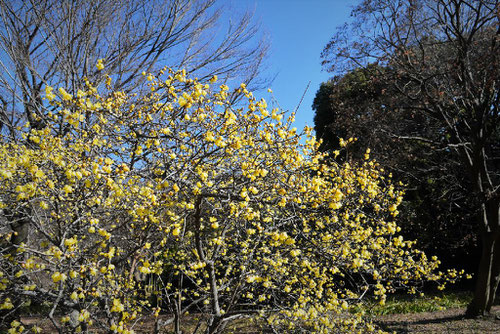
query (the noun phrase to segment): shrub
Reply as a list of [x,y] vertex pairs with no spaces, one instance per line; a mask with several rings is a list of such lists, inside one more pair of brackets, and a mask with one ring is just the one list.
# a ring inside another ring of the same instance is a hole
[[[373,326],[346,312],[352,302],[372,293],[383,303],[389,291],[423,280],[440,280],[444,276],[436,270],[439,262],[412,248],[414,242],[403,240],[395,221],[402,195],[368,158],[360,165],[325,164],[309,127],[301,135],[293,126],[293,118],[257,99],[242,85],[232,92],[215,77],[207,84],[188,78],[185,72],[166,69],[157,77],[145,73],[149,90],[138,95],[109,91],[111,78],[107,78],[107,87],[95,87],[87,81],[87,90],[72,96],[63,89],[46,88],[47,120],[44,129],[18,129],[24,140],[17,142],[2,138],[0,149],[1,206],[4,212],[2,223],[0,306],[6,328],[13,319],[19,320],[21,307],[26,300],[51,305],[45,314],[61,332],[84,330],[96,326],[120,333],[131,333],[141,317],[157,317],[162,312],[170,315],[178,332],[187,312],[199,313],[208,333],[221,332],[230,321],[239,318],[262,318],[279,331],[301,326],[320,333],[335,328],[348,332],[354,329],[373,330]],[[235,95],[243,97],[239,103],[233,103]],[[13,330],[21,331],[18,322]]]

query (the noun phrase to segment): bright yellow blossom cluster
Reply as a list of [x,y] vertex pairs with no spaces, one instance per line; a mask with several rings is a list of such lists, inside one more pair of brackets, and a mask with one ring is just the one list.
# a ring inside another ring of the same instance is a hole
[[[293,116],[276,109],[269,110],[265,100],[258,100],[242,85],[233,91],[213,77],[206,83],[189,78],[185,72],[166,69],[156,75],[144,73],[147,92],[138,95],[109,91],[85,82],[86,91],[70,92],[61,87],[56,95],[52,87],[46,87],[47,125],[42,129],[21,128],[22,141],[14,142],[2,137],[0,147],[0,205],[5,213],[1,221],[0,248],[3,257],[0,272],[0,309],[7,311],[34,297],[45,300],[53,311],[48,314],[62,331],[100,326],[117,333],[131,333],[141,317],[155,316],[164,311],[182,322],[188,312],[201,313],[212,333],[221,332],[229,320],[239,317],[263,318],[275,329],[285,333],[293,327],[303,327],[313,332],[327,332],[334,329],[370,331],[375,329],[358,315],[347,314],[350,304],[370,292],[384,302],[387,293],[420,280],[440,280],[443,275],[435,271],[439,262],[412,248],[414,243],[400,238],[395,220],[402,195],[367,156],[362,165],[326,163],[308,127],[301,134],[293,126]],[[236,105],[232,102],[237,94],[243,98]],[[103,61],[99,60],[96,68],[103,70]],[[76,311],[76,320],[68,321]]]

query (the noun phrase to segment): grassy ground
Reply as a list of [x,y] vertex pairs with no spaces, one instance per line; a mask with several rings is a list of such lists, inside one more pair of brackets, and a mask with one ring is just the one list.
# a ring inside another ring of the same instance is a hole
[[407,295],[392,295],[388,297],[384,306],[382,306],[376,301],[366,301],[360,306],[356,307],[356,309],[363,309],[368,316],[377,316],[393,314],[399,314],[416,313],[442,311],[447,309],[464,307],[472,300],[472,294],[468,292],[447,292],[449,291],[432,294],[427,294],[423,296]]

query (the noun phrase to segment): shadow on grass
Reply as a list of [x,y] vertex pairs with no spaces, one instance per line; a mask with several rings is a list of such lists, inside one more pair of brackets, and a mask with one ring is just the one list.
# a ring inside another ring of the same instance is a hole
[[494,311],[491,316],[473,319],[467,319],[465,316],[465,308],[447,310],[436,312],[427,312],[419,314],[404,314],[384,316],[379,318],[374,321],[381,329],[388,332],[403,333],[448,333],[452,334],[465,333],[500,333],[500,322],[495,315],[500,311],[500,307],[496,306]]
[[414,325],[418,325],[439,324],[449,322],[457,321],[461,321],[465,319],[464,314],[458,314],[458,315],[439,317],[441,318],[426,319],[416,320],[407,319],[383,321],[376,321],[375,323],[385,330],[388,330],[389,328],[383,328],[385,327],[389,327],[391,328],[400,326],[409,325],[409,324]]

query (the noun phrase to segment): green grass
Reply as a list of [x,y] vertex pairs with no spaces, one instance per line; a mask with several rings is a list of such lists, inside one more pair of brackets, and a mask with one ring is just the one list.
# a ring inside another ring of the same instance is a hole
[[364,311],[365,314],[375,316],[379,315],[396,314],[431,312],[452,308],[464,307],[472,300],[472,294],[468,292],[453,292],[447,291],[434,294],[428,294],[423,296],[413,295],[396,295],[388,296],[385,305],[381,305],[375,300],[371,300],[365,301],[353,307],[353,311]]

